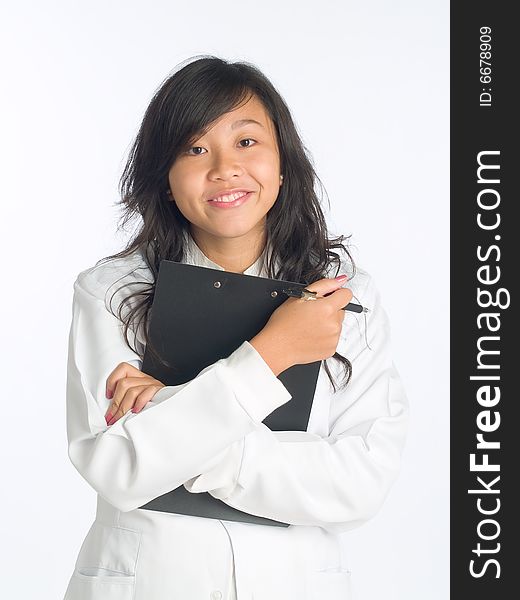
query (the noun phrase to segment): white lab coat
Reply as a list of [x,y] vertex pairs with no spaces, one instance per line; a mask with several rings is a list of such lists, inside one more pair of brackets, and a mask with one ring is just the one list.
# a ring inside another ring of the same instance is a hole
[[[121,322],[106,309],[112,292],[123,284],[152,279],[140,252],[131,257],[98,264],[79,273],[74,285],[67,377],[67,430],[70,461],[97,493],[97,513],[81,548],[63,600],[347,600],[351,598],[350,573],[337,534],[358,526],[377,513],[397,475],[404,442],[408,411],[406,396],[391,357],[388,321],[372,278],[360,268],[348,284],[358,301],[371,310],[366,316],[346,311],[337,351],[351,360],[354,374],[346,389],[333,395],[327,374],[321,367],[307,432],[272,432],[261,420],[292,397],[249,342],[244,342],[235,352],[202,370],[195,379],[183,385],[162,387],[140,413],[128,412],[110,427],[103,418],[111,402],[104,393],[107,376],[123,360],[140,368],[143,348],[142,336],[137,338],[140,355],[133,352],[124,342]],[[292,524],[288,527],[255,525],[145,510],[138,507],[182,484],[192,493],[206,491],[237,509]],[[189,237],[187,263],[223,269],[205,256]],[[244,274],[263,275],[262,255]],[[342,375],[342,366],[331,360],[327,361],[335,376]],[[111,304],[116,309],[122,296],[120,291]],[[139,286],[129,286],[126,293],[136,291]]]

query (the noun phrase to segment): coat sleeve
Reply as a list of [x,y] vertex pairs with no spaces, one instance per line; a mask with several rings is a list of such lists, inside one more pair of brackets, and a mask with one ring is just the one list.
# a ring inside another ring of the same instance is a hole
[[[74,284],[67,368],[66,401],[68,450],[69,458],[82,477],[107,501],[122,511],[132,510],[177,487],[201,472],[228,468],[225,457],[243,443],[244,436],[251,431],[271,412],[289,400],[291,395],[250,343],[246,341],[231,355],[203,369],[196,378],[182,385],[162,387],[139,413],[128,412],[111,426],[107,426],[104,416],[111,402],[105,395],[107,377],[120,362],[127,362],[141,368],[141,357],[130,349],[124,339],[121,321],[111,313],[105,305],[103,292],[85,276],[80,274]],[[253,379],[256,386],[249,386]]]
[[408,401],[399,376],[391,357],[390,326],[372,278],[367,273],[368,281],[358,299],[361,304],[370,308],[365,326],[363,316],[346,313],[337,351],[351,360],[353,371],[352,378],[346,388],[330,395],[329,435],[324,437],[308,432],[276,432],[261,423],[227,454],[223,464],[185,483],[185,487],[193,493],[206,491],[233,507],[246,512],[296,525],[320,526],[331,531],[340,532],[354,528],[369,519],[378,511],[398,473],[408,420]]

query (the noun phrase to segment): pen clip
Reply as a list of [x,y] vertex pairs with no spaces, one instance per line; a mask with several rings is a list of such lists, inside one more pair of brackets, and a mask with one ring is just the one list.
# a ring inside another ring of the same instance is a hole
[[281,291],[291,297],[301,298],[316,299],[317,293],[303,288],[285,288]]

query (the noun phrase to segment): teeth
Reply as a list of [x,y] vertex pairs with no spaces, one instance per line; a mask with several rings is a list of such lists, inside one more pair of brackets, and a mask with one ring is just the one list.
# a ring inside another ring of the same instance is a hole
[[216,198],[215,198],[210,201],[223,202],[232,202],[241,197],[245,195],[246,195],[247,192],[240,192],[231,195],[223,196]]

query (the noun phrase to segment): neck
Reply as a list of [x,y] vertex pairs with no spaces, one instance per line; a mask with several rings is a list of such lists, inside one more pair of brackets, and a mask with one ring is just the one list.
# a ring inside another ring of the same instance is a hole
[[193,239],[199,248],[209,259],[222,267],[225,271],[237,273],[242,273],[258,260],[265,247],[266,241],[266,233],[265,229],[258,233],[253,235],[253,232],[246,236],[231,238],[226,238],[213,236],[204,231],[197,230],[192,227],[191,232]]

